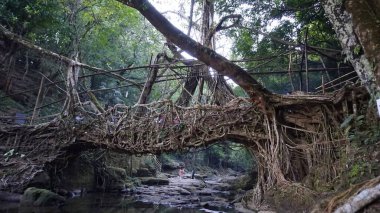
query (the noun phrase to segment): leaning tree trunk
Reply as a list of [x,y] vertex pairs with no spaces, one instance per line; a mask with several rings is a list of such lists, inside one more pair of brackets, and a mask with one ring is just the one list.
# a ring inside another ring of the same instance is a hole
[[353,65],[355,70],[371,95],[371,96],[376,98],[380,97],[380,27],[379,23],[380,13],[380,5],[376,1],[378,0],[349,0],[345,1],[339,0],[325,0],[324,7],[325,12],[333,26],[348,61]]
[[195,41],[176,28],[152,6],[148,0],[117,0],[120,2],[136,9],[159,31],[170,41],[193,56],[197,58],[217,71],[219,74],[227,76],[244,89],[251,98],[253,102],[260,106],[264,110],[267,106],[267,102],[273,95],[248,73],[243,69],[237,65],[231,62],[211,49],[206,47]]

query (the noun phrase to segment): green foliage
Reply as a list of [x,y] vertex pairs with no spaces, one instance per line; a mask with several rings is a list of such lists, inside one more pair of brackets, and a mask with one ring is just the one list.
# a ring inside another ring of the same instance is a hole
[[[117,69],[132,65],[137,66],[147,64],[150,57],[157,54],[161,49],[162,36],[135,10],[113,0],[85,0],[81,1],[71,0],[54,1],[38,0],[5,0],[0,2],[0,23],[16,33],[43,47],[71,58],[78,53],[80,61],[96,67],[107,69]],[[103,105],[120,103],[133,104],[137,101],[140,92],[135,88],[124,87],[95,93]],[[103,76],[95,76],[85,80],[81,85],[81,89],[101,89],[117,87],[128,83]],[[53,73],[59,73],[60,78],[51,80],[64,80],[64,70],[59,69],[57,64],[40,63],[39,71],[49,76]],[[141,79],[140,82],[145,82],[147,71],[138,70],[134,72],[118,73],[127,78]],[[35,55],[35,61],[44,60]],[[83,71],[85,76],[91,72]]]
[[380,128],[379,124],[373,123],[363,115],[359,115],[359,116],[352,114],[348,116],[344,119],[344,120],[340,126],[344,131],[344,132],[348,137],[351,142],[356,144],[363,145],[369,145],[374,144],[380,141]]
[[358,163],[357,163],[353,165],[350,172],[349,173],[350,178],[355,178],[363,174],[364,173],[363,169],[364,171],[363,165],[362,165]]
[[[334,49],[340,49],[340,45],[335,36],[335,33],[324,13],[321,1],[315,0],[271,0],[257,1],[246,0],[238,1],[224,0],[215,2],[215,6],[216,10],[219,14],[226,15],[234,13],[244,14],[244,20],[241,28],[232,28],[227,32],[228,36],[234,40],[233,44],[234,58],[256,59],[252,61],[248,61],[240,64],[252,73],[283,71],[287,71],[290,63],[289,58],[289,52],[292,52],[293,58],[291,62],[293,70],[305,69],[304,62],[301,58],[302,48],[289,45],[286,43],[300,44],[304,43],[305,36],[305,32],[308,31],[308,37],[307,41],[308,45]],[[284,94],[293,90],[291,83],[292,82],[296,90],[301,90],[306,88],[300,88],[300,81],[305,82],[305,74],[293,75],[291,80],[287,74],[277,74],[272,76],[258,75],[254,75],[255,78],[271,91]],[[321,84],[320,73],[309,74],[309,89],[312,90]],[[309,68],[321,68],[320,59],[320,55],[312,54],[308,56]],[[323,58],[327,67],[336,66],[336,61],[327,58]],[[295,59],[295,53],[299,55]]]
[[58,10],[54,10],[58,4],[56,1],[36,0],[30,0],[26,1],[20,0],[3,0],[0,4],[0,14],[2,14],[0,17],[0,23],[8,27],[11,27],[14,32],[21,33],[29,31],[34,28],[41,28],[52,27],[51,24],[57,21],[56,15]]

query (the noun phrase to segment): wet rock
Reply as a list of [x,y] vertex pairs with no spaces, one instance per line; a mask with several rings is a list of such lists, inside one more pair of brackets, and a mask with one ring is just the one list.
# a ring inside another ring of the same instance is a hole
[[58,206],[64,203],[65,202],[65,198],[55,193],[45,189],[35,188],[36,187],[31,187],[26,190],[22,196],[21,201],[21,205],[45,206]]
[[166,178],[147,177],[143,177],[139,180],[141,180],[141,184],[148,185],[167,185],[169,184],[169,180]]

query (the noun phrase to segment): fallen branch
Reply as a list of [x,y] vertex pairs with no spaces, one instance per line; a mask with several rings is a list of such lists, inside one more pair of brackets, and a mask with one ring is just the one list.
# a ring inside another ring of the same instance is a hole
[[358,194],[350,198],[349,201],[334,211],[334,213],[353,213],[358,211],[380,197],[380,183],[374,187],[366,189],[362,191]]
[[[332,198],[328,204],[325,210],[326,212],[343,213],[352,213],[358,211],[380,197],[380,176],[375,178],[368,181],[357,184],[352,186],[352,187],[345,191]],[[336,207],[341,206],[338,208]],[[334,211],[332,210],[337,209]]]

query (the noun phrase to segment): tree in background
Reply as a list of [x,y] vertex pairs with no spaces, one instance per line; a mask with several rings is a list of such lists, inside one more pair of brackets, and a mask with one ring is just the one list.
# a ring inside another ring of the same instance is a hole
[[[13,1],[8,0],[0,2],[0,23],[7,28],[40,46],[59,54],[75,58],[81,62],[105,69],[114,69],[123,67],[144,65],[148,63],[150,57],[160,51],[162,37],[150,27],[148,23],[133,9],[125,7],[116,1],[108,0],[98,0],[94,1],[82,0],[44,1],[40,0],[20,1]],[[52,81],[64,80],[66,70],[56,66],[55,62],[41,57],[31,52],[15,51],[21,49],[9,43],[10,50],[8,59],[4,58],[6,64],[17,58],[19,65],[32,69],[30,72],[26,71],[24,76],[37,79],[32,87],[39,85],[40,72],[46,76]],[[86,89],[103,89],[115,87],[115,89],[105,91],[96,94],[103,103],[113,104],[118,103],[134,104],[138,98],[138,89],[131,87],[116,88],[126,82],[107,77],[96,75],[80,82],[80,90]],[[121,76],[144,80],[147,75],[143,72],[123,72]],[[25,106],[34,104],[34,98],[31,94],[30,101],[24,102]],[[64,96],[53,95],[51,101]],[[89,75],[89,71],[82,71],[81,75]],[[12,88],[22,90],[19,85]],[[58,104],[52,107],[59,107]]]

